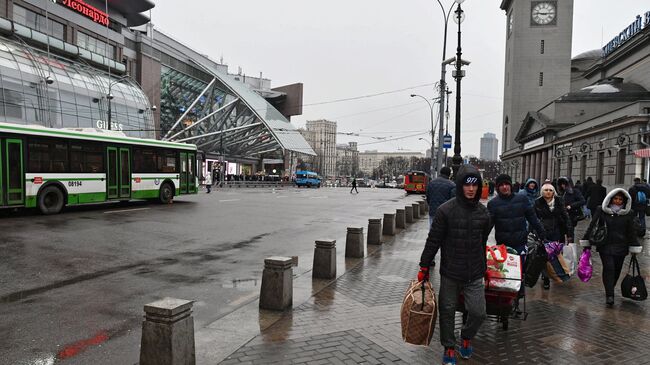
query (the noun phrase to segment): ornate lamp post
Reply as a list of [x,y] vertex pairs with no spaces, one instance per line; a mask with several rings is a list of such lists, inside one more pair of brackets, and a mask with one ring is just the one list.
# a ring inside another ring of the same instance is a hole
[[[434,114],[433,110],[434,104],[429,101],[428,99],[421,95],[415,94],[411,94],[410,97],[418,97],[423,99],[428,105],[430,109],[431,133],[431,167],[430,173],[432,178],[437,177],[438,170],[436,167],[438,162],[434,163],[435,140],[434,135],[435,131],[434,122]],[[436,158],[438,158],[437,156],[436,154]]]
[[111,91],[113,86],[116,84],[121,82],[130,77],[131,76],[127,74],[125,75],[120,77],[114,80],[109,83],[108,92],[106,96],[107,101],[108,105],[108,114],[107,121],[108,125],[107,129],[110,130],[112,129],[112,111],[111,102],[114,97],[114,96]]
[[455,131],[454,154],[452,158],[452,166],[454,177],[457,173],[463,161],[461,154],[461,134],[460,130],[461,126],[461,81],[465,74],[464,70],[461,70],[461,65],[470,63],[461,59],[462,52],[461,41],[461,24],[464,19],[464,13],[461,7],[461,3],[465,0],[456,0],[457,6],[454,12],[454,20],[458,25],[458,38],[456,58],[456,68],[453,73],[453,76],[456,80],[456,108]]

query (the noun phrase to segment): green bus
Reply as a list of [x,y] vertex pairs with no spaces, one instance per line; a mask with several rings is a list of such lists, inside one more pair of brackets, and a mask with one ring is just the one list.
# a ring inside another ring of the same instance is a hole
[[163,203],[170,203],[175,195],[196,194],[198,190],[197,164],[196,157],[197,149],[195,145],[129,137],[120,132],[89,128],[77,129],[53,129],[40,126],[0,123],[0,208],[13,208],[18,207],[37,208],[44,214],[57,214],[66,206],[113,201],[126,201],[134,199],[146,199],[157,200]]

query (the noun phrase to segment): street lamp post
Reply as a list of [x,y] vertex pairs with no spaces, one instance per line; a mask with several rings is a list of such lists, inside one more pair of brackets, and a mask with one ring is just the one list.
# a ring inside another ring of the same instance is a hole
[[108,89],[108,93],[106,96],[107,101],[108,105],[107,110],[108,108],[108,116],[107,120],[108,128],[106,129],[111,130],[112,128],[112,111],[111,102],[114,97],[111,91],[113,86],[114,85],[121,82],[126,79],[130,77],[131,76],[127,74],[127,75],[122,76],[119,78],[110,82],[109,85]]
[[[435,142],[434,135],[435,128],[434,123],[434,114],[433,109],[434,105],[428,99],[423,96],[415,94],[411,94],[410,97],[419,97],[426,101],[430,109],[431,131],[431,167],[430,173],[433,178],[437,177],[438,170],[437,168],[437,161],[434,165],[434,153],[435,147],[434,140]],[[438,158],[438,154],[436,154],[436,158]],[[439,147],[441,146],[439,143]]]
[[[439,111],[439,127],[438,144],[439,148],[436,155],[436,171],[439,172],[444,163],[446,165],[446,158],[443,159],[443,152],[442,147],[444,143],[444,129],[443,124],[445,112],[445,102],[444,104],[446,93],[446,66],[455,60],[452,58],[447,60],[446,56],[447,34],[449,17],[453,8],[453,3],[448,10],[445,10],[444,6],[440,0],[437,0],[443,13],[444,23],[443,48],[441,67],[441,78],[439,84],[439,100],[440,104]],[[454,3],[461,3],[465,0],[455,0]]]
[[456,0],[457,6],[455,11],[454,20],[458,25],[458,35],[456,59],[456,68],[453,75],[456,80],[456,104],[455,131],[454,154],[452,158],[452,167],[454,176],[457,176],[458,171],[463,161],[461,155],[461,134],[460,130],[461,118],[461,82],[464,72],[461,68],[462,64],[468,64],[461,59],[462,52],[461,41],[461,24],[464,19],[464,13],[461,7],[461,3],[465,0]]

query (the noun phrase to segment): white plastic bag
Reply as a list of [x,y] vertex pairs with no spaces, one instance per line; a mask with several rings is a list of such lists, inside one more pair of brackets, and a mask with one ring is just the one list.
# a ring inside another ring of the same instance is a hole
[[577,272],[578,262],[578,255],[579,249],[577,243],[569,243],[564,246],[562,254],[566,263],[569,268],[569,275],[572,276]]

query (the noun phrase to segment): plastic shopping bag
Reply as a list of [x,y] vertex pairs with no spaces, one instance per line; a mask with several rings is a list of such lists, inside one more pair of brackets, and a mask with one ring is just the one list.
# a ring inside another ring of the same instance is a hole
[[578,262],[578,248],[577,244],[573,243],[569,243],[564,246],[562,254],[567,265],[569,269],[568,275],[573,276],[577,270]]
[[588,282],[592,276],[593,268],[591,260],[591,248],[584,248],[582,253],[580,257],[578,271],[578,276],[582,282]]

